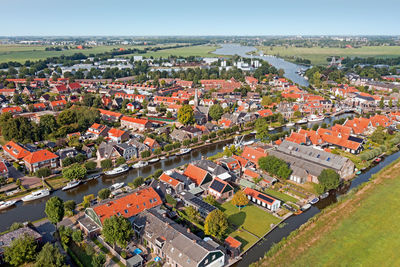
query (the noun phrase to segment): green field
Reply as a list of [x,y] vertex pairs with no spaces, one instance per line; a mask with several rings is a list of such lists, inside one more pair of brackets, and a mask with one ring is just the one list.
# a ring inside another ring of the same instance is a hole
[[[271,224],[277,224],[279,221],[279,219],[258,207],[254,205],[250,204],[240,210],[230,202],[226,202],[221,206],[221,210],[225,213],[231,226],[234,225],[240,228],[235,231],[231,228],[231,233],[229,235],[233,237],[242,242],[242,250],[246,250],[259,239],[255,236],[261,237],[265,235],[271,228]],[[246,230],[252,233],[252,234],[249,233],[240,229],[241,226]]]
[[116,46],[98,46],[87,49],[80,50],[78,49],[73,49],[61,51],[45,51],[45,47],[50,47],[52,46],[32,45],[0,45],[0,63],[4,62],[15,61],[23,63],[27,60],[36,60],[45,59],[49,57],[57,57],[63,55],[68,56],[72,55],[76,53],[82,53],[86,55],[102,53],[110,51],[116,48],[123,48],[127,49],[132,48],[143,49],[147,47],[155,47],[172,46],[176,44],[169,44],[163,45],[159,44],[161,45],[149,46],[138,45],[136,46],[126,46],[122,45]]
[[121,56],[123,57],[127,57],[135,55],[141,55],[147,57],[153,56],[154,58],[158,58],[162,57],[165,58],[172,55],[177,56],[187,57],[189,56],[210,57],[217,57],[217,55],[211,53],[214,52],[218,47],[219,46],[211,45],[197,45],[199,46],[194,46],[178,48],[168,49],[153,52],[149,52],[145,54],[129,54]]
[[287,57],[292,57],[294,56],[311,60],[312,65],[325,65],[329,63],[326,59],[331,56],[352,57],[400,57],[400,46],[367,46],[359,48],[342,48],[314,47],[310,48],[296,47],[280,47],[258,46],[257,48],[263,51],[264,54],[273,55],[279,56],[284,58]]
[[312,221],[302,228],[280,248],[257,265],[266,266],[396,266],[400,266],[400,257],[397,256],[400,249],[400,228],[398,227],[400,219],[400,213],[398,209],[400,202],[398,194],[400,190],[400,163],[398,162],[379,174],[373,181],[337,205],[327,209],[317,219]]

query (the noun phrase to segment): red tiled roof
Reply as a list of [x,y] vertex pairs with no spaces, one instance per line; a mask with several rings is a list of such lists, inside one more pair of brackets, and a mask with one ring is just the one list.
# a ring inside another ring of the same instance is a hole
[[7,153],[11,155],[15,158],[19,160],[30,154],[30,152],[23,148],[19,145],[16,143],[12,141],[9,141],[8,143],[3,146],[3,150],[7,152]]
[[253,178],[258,178],[260,175],[256,172],[246,168],[244,171],[244,174]]
[[112,200],[102,205],[97,206],[93,208],[94,212],[99,216],[101,222],[103,223],[105,219],[109,218],[115,215],[120,215],[129,218],[138,214],[143,211],[154,207],[162,204],[161,198],[152,187],[148,187],[120,198],[118,199]]
[[28,163],[31,164],[32,164],[49,160],[56,158],[58,158],[59,157],[55,154],[45,149],[41,150],[39,150],[31,153],[25,157],[24,158],[23,160]]
[[2,109],[2,113],[8,112],[11,113],[22,112],[22,108],[18,106],[14,106],[16,107],[6,107]]
[[246,159],[247,159],[258,166],[258,160],[262,157],[268,156],[267,155],[263,149],[250,146],[245,146],[241,156]]
[[121,121],[125,121],[134,123],[139,124],[146,125],[144,124],[148,123],[148,120],[146,119],[132,118],[134,117],[123,116],[121,119]]
[[238,248],[240,247],[242,243],[236,239],[231,236],[228,236],[225,240],[225,242],[229,247],[234,248]]
[[149,147],[152,148],[155,144],[156,142],[157,141],[149,137],[147,137],[144,141],[143,143]]
[[51,101],[50,104],[52,107],[61,106],[63,106],[67,104],[68,103],[64,100],[58,100],[56,101]]
[[105,115],[113,117],[120,118],[122,115],[123,114],[107,110],[101,109],[99,109],[99,112],[103,115]]
[[200,185],[206,176],[208,172],[192,164],[189,164],[183,174],[184,175],[190,178],[196,185]]
[[114,137],[120,137],[125,133],[127,132],[124,131],[119,129],[113,128],[111,128],[108,132],[108,134]]
[[164,182],[173,186],[174,187],[175,187],[181,182],[171,177],[164,172],[160,177],[159,179]]
[[258,113],[261,117],[265,117],[273,115],[273,113],[271,109],[266,109],[258,111]]

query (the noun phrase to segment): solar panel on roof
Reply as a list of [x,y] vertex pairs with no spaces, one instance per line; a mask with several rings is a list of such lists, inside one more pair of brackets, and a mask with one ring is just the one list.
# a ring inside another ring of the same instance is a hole
[[221,192],[222,190],[225,186],[225,184],[217,180],[214,180],[210,186],[210,188],[218,192]]
[[189,200],[191,201],[201,208],[210,212],[214,210],[215,208],[215,207],[206,202],[205,202],[202,200],[196,197]]
[[274,201],[275,200],[267,196],[262,194],[258,194],[258,197],[262,199],[268,201],[266,202],[273,203]]

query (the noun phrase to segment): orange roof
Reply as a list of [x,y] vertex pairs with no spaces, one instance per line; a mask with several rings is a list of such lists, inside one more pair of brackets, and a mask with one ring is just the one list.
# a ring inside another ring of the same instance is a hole
[[34,108],[45,108],[46,107],[44,103],[37,103],[33,104]]
[[225,242],[229,247],[234,248],[238,248],[240,247],[242,243],[236,239],[231,236],[228,236],[225,240]]
[[171,186],[175,187],[181,182],[177,180],[168,175],[165,172],[158,178],[162,181],[166,183],[171,185]]
[[19,145],[16,143],[12,141],[9,141],[8,143],[3,146],[3,150],[7,152],[9,154],[16,159],[21,159],[30,154],[30,152],[23,148]]
[[14,106],[16,107],[7,107],[2,109],[2,113],[9,112],[9,113],[22,112],[22,108],[18,106]]
[[242,167],[245,167],[248,162],[248,160],[240,156],[234,155],[232,155],[233,158],[237,160],[238,160],[238,161]]
[[112,200],[104,204],[97,206],[93,208],[94,212],[99,216],[101,222],[103,223],[105,219],[106,219],[115,215],[120,215],[129,218],[136,215],[144,210],[149,209],[162,204],[161,198],[152,187],[148,187],[132,193],[118,199]]
[[356,134],[362,134],[367,128],[370,122],[370,119],[364,118],[355,118],[352,120],[348,120],[345,124],[345,126],[352,128],[353,132]]
[[241,156],[246,159],[247,159],[258,166],[258,160],[262,157],[268,156],[267,155],[262,148],[258,148],[250,146],[245,146]]
[[147,137],[144,141],[143,143],[149,147],[152,148],[155,144],[156,142],[157,141],[149,137]]
[[107,110],[101,109],[99,109],[100,113],[103,115],[105,115],[119,118],[120,117],[123,115],[120,113],[115,112]]
[[64,100],[58,100],[56,101],[51,101],[50,103],[52,107],[59,106],[63,106],[67,104],[68,103]]
[[183,174],[184,175],[188,177],[194,182],[198,185],[200,185],[206,176],[208,172],[192,164],[189,164]]
[[246,168],[244,171],[244,174],[253,178],[258,178],[260,175],[257,173],[251,170]]
[[306,135],[295,132],[292,132],[290,136],[285,139],[288,141],[293,142],[299,144],[305,144],[306,142]]
[[143,124],[143,125],[149,122],[148,121],[147,119],[140,119],[131,117],[123,116],[121,119],[121,121],[125,121],[134,123],[139,124]]
[[45,149],[42,150],[39,150],[31,153],[25,157],[24,158],[23,160],[28,163],[31,164],[32,164],[49,160],[54,159],[59,157],[55,154]]
[[108,132],[108,134],[114,137],[121,137],[124,133],[125,135],[125,131],[119,129],[113,128],[111,128]]
[[273,113],[271,109],[266,109],[258,111],[258,114],[263,117],[265,117],[273,115]]

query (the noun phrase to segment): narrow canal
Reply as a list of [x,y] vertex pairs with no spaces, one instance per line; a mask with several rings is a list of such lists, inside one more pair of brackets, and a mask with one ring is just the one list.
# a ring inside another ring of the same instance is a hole
[[335,193],[331,193],[329,197],[319,202],[307,211],[297,216],[293,216],[287,219],[283,227],[278,227],[271,231],[266,238],[262,240],[255,246],[242,256],[244,257],[239,262],[234,265],[238,267],[247,266],[263,257],[267,251],[271,248],[273,244],[280,242],[283,238],[288,236],[293,231],[299,228],[302,224],[306,223],[309,219],[320,212],[324,208],[333,203],[337,202],[337,198],[346,194],[352,189],[357,187],[366,182],[368,182],[372,175],[380,171],[380,170],[394,161],[400,156],[400,151],[386,157],[378,164],[372,167],[359,175],[352,180],[349,185],[342,188]]

